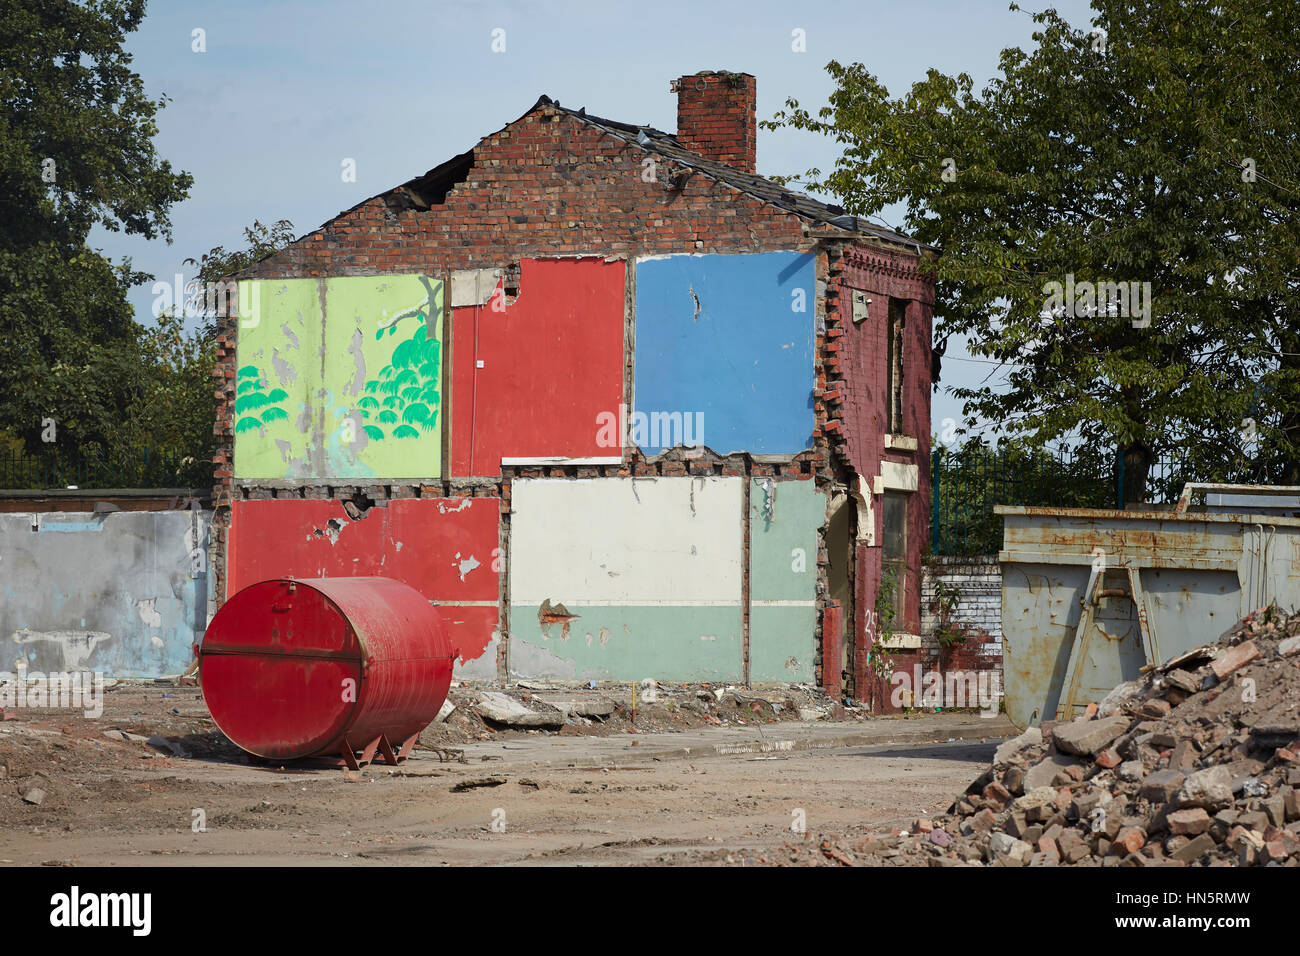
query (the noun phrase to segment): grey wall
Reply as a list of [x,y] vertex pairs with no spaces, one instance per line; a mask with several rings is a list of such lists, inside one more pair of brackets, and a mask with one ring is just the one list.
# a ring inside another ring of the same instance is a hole
[[954,616],[955,622],[987,633],[991,639],[982,649],[983,654],[999,656],[1002,652],[1001,616],[1002,612],[1002,585],[1001,570],[995,554],[969,557],[933,556],[924,568],[922,583],[922,631],[926,645],[937,645],[932,636],[937,620],[929,605],[935,596],[935,581],[942,580],[947,587],[957,591],[959,598]]
[[109,677],[154,677],[182,672],[192,659],[192,645],[201,638],[207,619],[207,549],[210,512],[199,510],[19,513],[0,514],[0,671],[14,672],[18,656],[26,658],[28,671],[98,671]]

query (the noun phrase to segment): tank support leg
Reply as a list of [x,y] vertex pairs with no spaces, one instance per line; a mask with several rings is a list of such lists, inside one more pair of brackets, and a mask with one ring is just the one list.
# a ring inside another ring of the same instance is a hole
[[354,750],[351,744],[345,739],[340,747],[341,757],[347,769],[355,772],[360,770],[360,765],[356,759]]
[[349,770],[356,771],[374,761],[376,750],[381,748],[381,740],[383,747],[387,747],[387,741],[381,736],[373,740],[363,749],[360,759],[356,756],[354,746],[346,738],[340,748],[341,756],[345,765]]
[[407,759],[413,750],[418,738],[419,734],[418,732],[409,736],[402,744],[397,756],[399,761]]

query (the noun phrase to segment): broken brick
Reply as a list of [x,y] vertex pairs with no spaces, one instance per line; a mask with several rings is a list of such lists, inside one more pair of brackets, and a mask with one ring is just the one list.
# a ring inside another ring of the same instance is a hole
[[985,787],[983,791],[983,797],[991,804],[995,804],[999,806],[1004,806],[1011,801],[1012,795],[1008,789],[999,782],[995,781]]
[[1228,675],[1248,664],[1259,657],[1259,649],[1253,641],[1247,641],[1229,649],[1214,660],[1210,666],[1213,673],[1221,681]]
[[1210,828],[1211,818],[1204,808],[1190,808],[1171,812],[1167,818],[1170,832],[1176,835],[1196,836],[1206,832]]
[[1102,751],[1095,759],[1095,763],[1105,769],[1112,769],[1120,765],[1122,758],[1116,750],[1112,747]]
[[1141,849],[1146,843],[1146,834],[1140,828],[1133,826],[1127,826],[1118,831],[1111,850],[1116,850],[1124,854],[1134,853]]
[[1039,853],[1054,864],[1060,861],[1060,854],[1055,840],[1043,835],[1035,845]]
[[1214,849],[1215,844],[1212,838],[1207,834],[1200,834],[1178,849],[1170,854],[1173,859],[1183,862],[1191,863],[1199,859],[1207,853]]
[[1263,849],[1263,855],[1266,860],[1275,861],[1279,862],[1286,859],[1290,855],[1290,851],[1281,840],[1275,840],[1266,843]]
[[1184,783],[1184,775],[1177,770],[1167,769],[1154,772],[1146,777],[1143,781],[1138,795],[1146,798],[1154,803],[1165,803],[1170,801]]
[[1143,716],[1155,719],[1163,718],[1169,714],[1171,710],[1171,706],[1169,702],[1162,699],[1156,698],[1144,702],[1139,712]]

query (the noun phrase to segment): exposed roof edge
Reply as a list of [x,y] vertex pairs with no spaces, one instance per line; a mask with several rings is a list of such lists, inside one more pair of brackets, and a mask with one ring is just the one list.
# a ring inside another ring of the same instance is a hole
[[[894,230],[874,224],[846,212],[842,207],[825,203],[789,189],[761,176],[713,161],[680,145],[675,135],[647,125],[634,125],[588,114],[585,108],[574,109],[566,107],[543,93],[535,103],[518,118],[478,141],[474,147],[407,181],[361,200],[295,239],[291,246],[325,229],[336,220],[377,199],[381,199],[392,209],[422,211],[442,202],[454,187],[467,179],[474,162],[475,151],[484,141],[541,109],[555,109],[625,143],[659,155],[670,161],[697,171],[711,179],[763,203],[804,219],[842,232],[845,240],[861,238],[890,244],[916,252],[938,252],[935,248]],[[284,251],[278,249],[230,277],[238,279],[256,266]]]
[[764,177],[709,160],[698,153],[681,146],[675,135],[647,126],[638,126],[605,119],[587,113],[585,109],[573,110],[543,95],[534,107],[550,106],[623,141],[698,171],[712,179],[760,201],[805,219],[845,231],[846,237],[855,233],[887,242],[915,251],[922,249],[935,250],[926,244],[897,231],[868,222],[864,218],[850,215],[841,207],[819,201],[778,184]]

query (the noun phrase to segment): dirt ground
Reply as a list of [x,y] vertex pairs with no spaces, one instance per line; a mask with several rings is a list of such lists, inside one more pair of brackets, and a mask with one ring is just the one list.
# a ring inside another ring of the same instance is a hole
[[[832,833],[838,847],[908,825],[919,816],[945,808],[989,760],[996,741],[913,743],[893,746],[704,756],[584,767],[531,766],[521,752],[547,734],[488,727],[474,715],[470,692],[454,694],[459,714],[425,732],[414,757],[396,769],[377,763],[355,773],[324,766],[278,766],[251,761],[214,728],[197,688],[123,684],[105,695],[105,712],[96,720],[68,711],[18,710],[0,722],[0,864],[32,865],[493,864],[812,864],[837,865],[821,836]],[[811,703],[767,694],[766,703],[714,694],[710,705],[696,687],[639,707],[635,728],[621,704],[607,721],[578,718],[550,736],[637,734],[648,744],[657,730],[780,723]],[[680,707],[684,698],[700,702],[698,709]],[[476,741],[492,741],[491,756]]]

